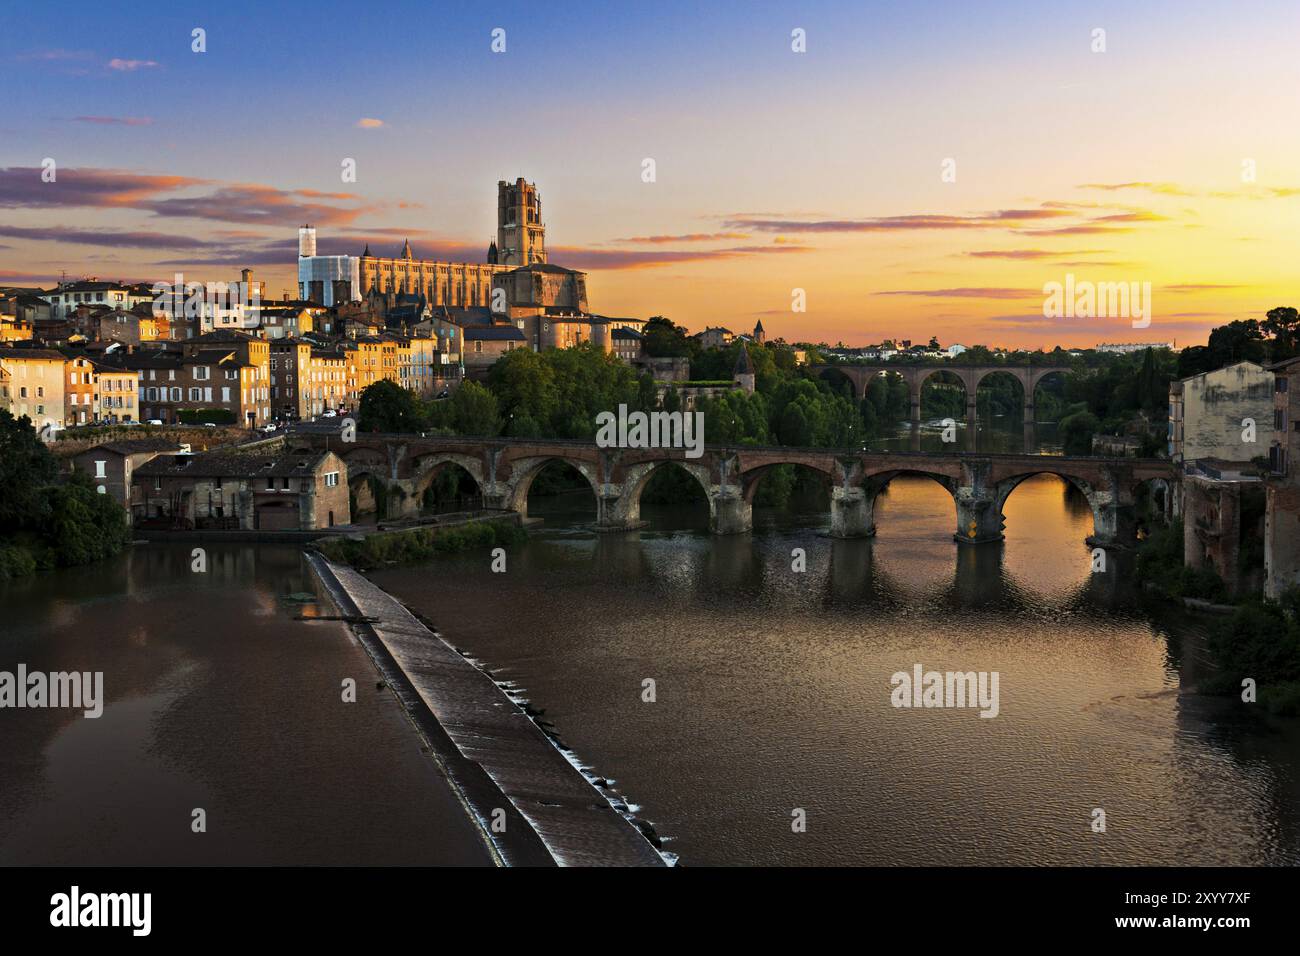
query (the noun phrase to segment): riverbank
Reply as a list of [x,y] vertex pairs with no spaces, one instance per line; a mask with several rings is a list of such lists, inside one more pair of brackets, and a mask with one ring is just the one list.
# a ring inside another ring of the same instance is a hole
[[500,863],[511,866],[572,865],[664,866],[666,861],[630,819],[618,810],[495,681],[421,622],[399,602],[353,569],[332,562],[321,554],[309,554],[309,564],[342,613],[353,618],[353,627],[386,682],[392,687]]

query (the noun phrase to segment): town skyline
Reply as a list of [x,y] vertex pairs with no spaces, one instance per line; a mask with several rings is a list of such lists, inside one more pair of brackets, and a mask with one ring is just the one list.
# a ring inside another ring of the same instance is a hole
[[[1300,89],[1281,40],[1297,13],[1273,4],[1278,29],[1261,43],[1258,28],[1201,15],[1164,23],[1160,6],[1137,13],[1103,3],[1064,17],[1010,9],[938,18],[829,3],[794,14],[763,6],[742,23],[722,12],[694,11],[690,30],[675,29],[671,4],[615,17],[583,4],[579,31],[511,5],[487,14],[438,11],[436,57],[376,59],[395,40],[387,21],[358,20],[353,29],[312,41],[323,70],[293,69],[275,35],[240,32],[241,7],[196,19],[151,3],[151,31],[124,30],[109,11],[75,2],[54,43],[45,17],[11,17],[17,59],[4,84],[11,97],[0,159],[0,284],[49,286],[63,274],[130,281],[223,279],[254,267],[273,298],[295,289],[296,228],[308,221],[319,228],[321,254],[396,255],[408,238],[418,258],[481,263],[493,234],[496,180],[522,176],[540,188],[552,262],[588,272],[592,300],[606,315],[665,315],[695,332],[712,325],[744,332],[760,319],[773,338],[860,346],[904,338],[1031,348],[1134,341],[1202,343],[1212,327],[1286,304],[1300,183],[1295,133],[1276,127],[1277,108]],[[1045,319],[1043,286],[1071,275],[1090,282],[1150,282],[1153,322],[1138,331],[1125,319]],[[560,42],[572,52],[563,71],[545,67]],[[434,13],[409,6],[401,15],[425,26]],[[44,159],[57,163],[57,180],[42,182]],[[792,30],[804,30],[806,53],[793,52]],[[794,289],[804,290],[806,312],[791,311]],[[356,182],[341,181],[345,161],[355,160]],[[204,52],[192,51],[194,28],[204,30]],[[504,52],[493,53],[494,29],[503,29]],[[655,181],[644,182],[644,160],[654,159]],[[1230,77],[1212,66],[1231,55]]]

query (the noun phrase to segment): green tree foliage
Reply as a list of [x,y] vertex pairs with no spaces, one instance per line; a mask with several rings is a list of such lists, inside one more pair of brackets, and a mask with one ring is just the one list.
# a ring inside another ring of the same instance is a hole
[[39,440],[28,418],[15,419],[7,412],[0,411],[0,481],[4,490],[0,495],[0,579],[27,575],[43,569],[90,563],[118,553],[129,541],[125,510],[109,496],[98,494],[87,476],[76,471],[60,484],[57,460]]
[[1091,455],[1093,435],[1097,432],[1100,425],[1098,418],[1089,411],[1081,409],[1070,413],[1059,422],[1058,431],[1064,453],[1068,455]]
[[693,350],[693,343],[687,330],[663,316],[651,316],[642,331],[643,337],[643,347],[646,354],[652,357],[689,357]]
[[451,424],[458,434],[488,437],[498,435],[502,429],[497,397],[484,386],[472,381],[465,381],[446,402]]
[[415,432],[422,430],[426,423],[426,412],[415,394],[391,380],[383,379],[369,386],[361,393],[358,412],[359,416],[358,426],[361,431],[392,433]]
[[0,535],[26,525],[40,510],[42,488],[54,481],[57,473],[57,461],[38,437],[29,417],[16,418],[7,411],[0,410]]

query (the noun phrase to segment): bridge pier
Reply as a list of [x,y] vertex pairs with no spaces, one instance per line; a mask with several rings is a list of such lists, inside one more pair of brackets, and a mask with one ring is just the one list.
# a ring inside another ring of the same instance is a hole
[[619,532],[636,530],[648,524],[639,518],[639,499],[633,500],[634,496],[621,486],[607,485],[603,486],[597,496],[597,515],[596,530],[603,532]]
[[387,486],[387,513],[385,517],[389,520],[394,520],[411,517],[418,517],[421,510],[421,498],[416,492],[416,481],[409,479],[391,479],[386,482]]
[[874,516],[874,502],[861,487],[844,487],[836,486],[831,489],[831,536],[838,538],[859,538],[875,536]]
[[1096,489],[1091,498],[1094,514],[1094,534],[1086,540],[1090,546],[1111,549],[1133,550],[1137,546],[1137,509],[1130,476],[1109,470],[1104,487]]
[[723,488],[710,496],[711,500],[710,531],[715,534],[724,535],[748,533],[752,530],[752,505],[737,488]]
[[957,529],[953,539],[964,544],[978,544],[1003,540],[1004,518],[1001,509],[1002,498],[997,489],[990,481],[991,464],[989,460],[962,461],[961,470],[962,478],[954,496],[957,514]]
[[1126,507],[1113,501],[1098,503],[1094,510],[1094,534],[1087,538],[1087,543],[1091,546],[1107,549],[1132,550],[1137,546],[1137,520],[1135,510],[1132,506]]

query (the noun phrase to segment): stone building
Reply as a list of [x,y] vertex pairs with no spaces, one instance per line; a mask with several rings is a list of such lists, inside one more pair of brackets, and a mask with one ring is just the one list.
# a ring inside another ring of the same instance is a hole
[[135,525],[182,529],[297,530],[323,529],[351,522],[346,463],[331,451],[276,453],[221,453],[160,455],[133,471],[131,509]]
[[130,512],[130,492],[134,471],[160,454],[179,454],[183,447],[175,442],[163,439],[131,439],[100,444],[74,455],[72,459],[72,467],[88,475],[99,493],[109,495]]
[[0,406],[16,417],[28,416],[37,431],[48,428],[56,430],[64,427],[65,404],[64,371],[65,358],[60,352],[50,349],[0,347],[0,370],[4,373],[0,378]]
[[269,390],[273,417],[281,421],[297,421],[311,416],[310,385],[312,358],[312,346],[308,341],[294,337],[283,337],[269,340]]
[[1259,592],[1264,576],[1263,555],[1257,552],[1264,524],[1265,504],[1264,486],[1252,465],[1203,457],[1182,476],[1182,515],[1184,535],[1184,565],[1193,568],[1207,568],[1214,571],[1225,583],[1231,596]]
[[489,246],[483,263],[460,263],[416,258],[408,239],[395,257],[374,256],[368,244],[359,256],[317,256],[316,230],[308,224],[299,229],[299,295],[303,299],[329,306],[358,302],[373,292],[422,295],[430,306],[489,306],[494,275],[522,266],[546,263],[545,224],[541,221],[539,193],[536,186],[519,177],[514,184],[498,182],[497,238]]
[[1276,600],[1291,588],[1300,586],[1300,447],[1300,356],[1274,365],[1270,369],[1274,379],[1273,404],[1273,431],[1268,453],[1269,465],[1266,486],[1267,501],[1264,537],[1265,557],[1265,596]]
[[[1195,461],[1204,458],[1216,458],[1229,461],[1248,461],[1265,453],[1269,424],[1273,417],[1273,375],[1255,362],[1242,361],[1229,366],[1170,383],[1169,454],[1174,462]],[[1256,444],[1243,440],[1252,434],[1256,436]]]

